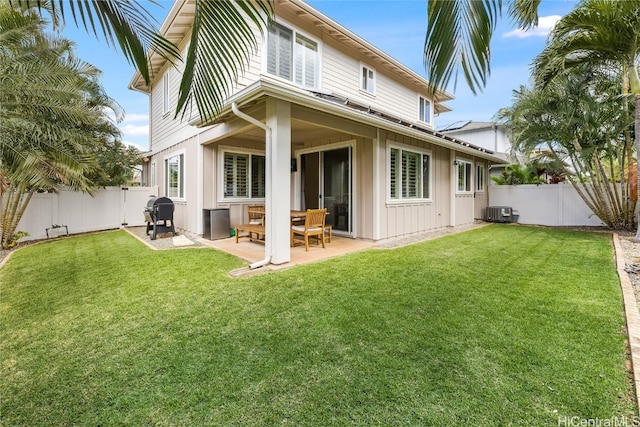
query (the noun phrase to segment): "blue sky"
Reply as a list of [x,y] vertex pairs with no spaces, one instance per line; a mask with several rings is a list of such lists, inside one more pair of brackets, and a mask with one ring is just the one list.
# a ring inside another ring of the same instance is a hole
[[[512,91],[520,86],[528,83],[531,60],[543,49],[548,30],[558,17],[568,13],[576,4],[576,0],[546,0],[541,3],[539,28],[524,34],[516,30],[505,15],[499,24],[492,43],[491,77],[485,90],[477,95],[472,95],[461,75],[455,91],[453,85],[447,89],[456,99],[447,103],[453,110],[436,118],[436,127],[440,128],[453,122],[469,120],[490,121],[499,108],[509,106],[512,98]],[[312,6],[425,77],[422,54],[426,27],[426,1],[422,0],[306,0]],[[78,56],[94,65],[103,71],[102,83],[108,94],[122,106],[127,114],[125,120],[119,125],[123,132],[123,140],[144,150],[148,149],[148,96],[127,89],[134,71],[122,54],[112,47],[68,23],[63,35],[76,42]],[[149,5],[148,9],[162,22],[172,3],[167,0],[161,0],[158,6]]]

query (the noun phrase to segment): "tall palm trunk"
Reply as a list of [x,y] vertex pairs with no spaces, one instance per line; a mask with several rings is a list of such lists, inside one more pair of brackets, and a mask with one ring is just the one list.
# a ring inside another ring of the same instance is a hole
[[10,185],[3,195],[0,204],[2,207],[0,214],[0,246],[5,249],[13,247],[16,243],[15,234],[19,223],[34,193],[33,189],[27,192],[25,186],[20,185],[18,186]]
[[[635,102],[635,118],[634,129],[635,137],[636,155],[638,158],[638,153],[640,153],[640,92],[634,94]],[[638,242],[640,241],[640,213],[639,209],[640,205],[640,161],[636,161],[637,169],[638,197],[638,201],[636,204],[636,216],[637,232],[635,237],[635,241]]]

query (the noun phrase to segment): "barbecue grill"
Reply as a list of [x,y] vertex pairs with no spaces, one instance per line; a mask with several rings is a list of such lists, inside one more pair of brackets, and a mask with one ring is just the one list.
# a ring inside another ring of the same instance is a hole
[[[166,197],[159,197],[151,196],[144,211],[145,220],[147,224],[146,233],[148,236],[151,230],[153,232],[150,240],[155,240],[158,232],[163,233],[171,232],[175,237],[175,230],[173,221],[174,207],[172,200]],[[166,221],[171,221],[169,226]]]

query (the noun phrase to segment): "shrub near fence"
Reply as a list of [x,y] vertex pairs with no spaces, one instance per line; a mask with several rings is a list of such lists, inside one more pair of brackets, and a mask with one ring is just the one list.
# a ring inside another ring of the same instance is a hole
[[[131,226],[140,226],[145,225],[143,212],[149,196],[157,194],[157,187],[109,187],[98,190],[94,197],[84,193],[72,191],[62,191],[58,193],[39,193],[34,195],[25,212],[16,230],[28,232],[29,236],[22,238],[23,241],[47,238],[47,229],[57,225],[66,225],[70,234],[118,228],[125,225]],[[66,233],[66,229],[62,227],[49,230],[49,235],[53,237]]]
[[519,211],[519,222],[525,224],[555,226],[604,226],[602,222],[585,203],[571,184],[547,184],[543,185],[518,185],[514,186],[502,185],[491,185],[489,189],[489,206],[510,206]]

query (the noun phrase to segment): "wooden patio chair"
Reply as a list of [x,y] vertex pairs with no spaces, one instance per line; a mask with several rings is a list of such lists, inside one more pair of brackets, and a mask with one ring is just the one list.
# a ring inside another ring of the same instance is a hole
[[304,225],[291,225],[291,246],[294,246],[295,242],[295,236],[299,235],[304,237],[305,245],[305,250],[309,251],[309,237],[314,236],[322,242],[322,247],[325,248],[325,225],[326,209],[307,209]]
[[264,205],[247,205],[247,216],[250,224],[256,224],[263,225],[264,213]]
[[[247,205],[247,212],[248,224],[253,225],[257,225],[264,226],[264,218],[265,214],[263,213],[265,208],[264,205]],[[256,233],[256,239],[261,241],[261,237],[260,233]],[[250,238],[253,239],[253,232],[249,232]],[[262,239],[264,241],[264,235]]]

